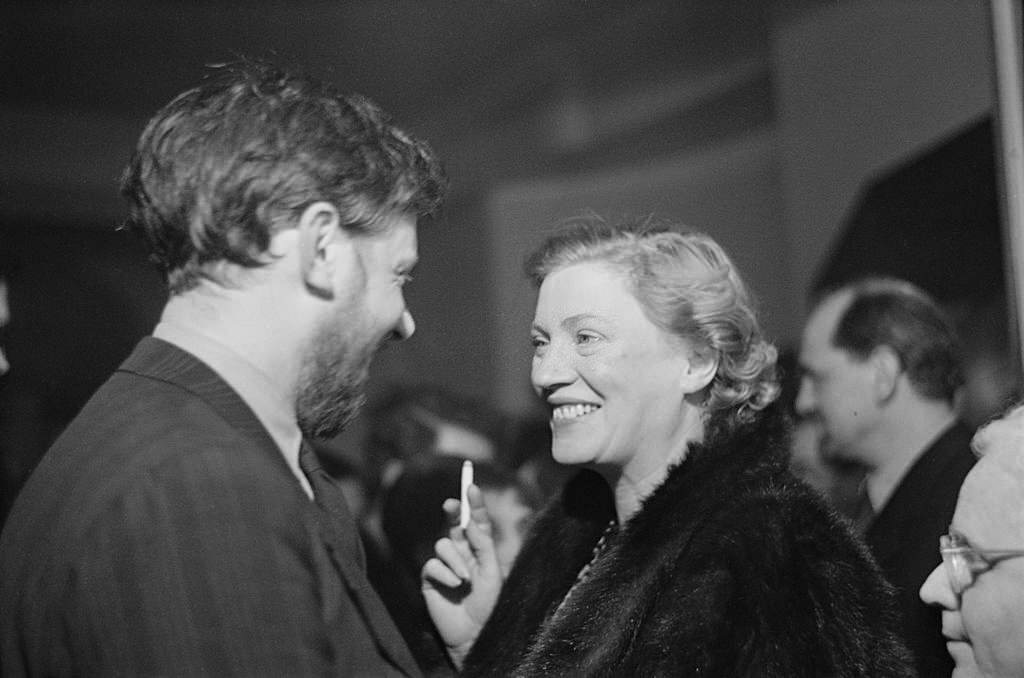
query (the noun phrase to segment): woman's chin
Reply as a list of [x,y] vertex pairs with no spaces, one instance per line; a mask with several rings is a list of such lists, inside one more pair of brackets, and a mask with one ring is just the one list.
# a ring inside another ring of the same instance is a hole
[[552,453],[552,457],[554,461],[562,465],[571,466],[581,466],[586,464],[588,460],[586,457],[571,452],[567,453],[561,453],[553,450]]
[[593,456],[590,450],[582,447],[581,446],[558,441],[556,437],[552,446],[552,457],[557,463],[569,466],[581,466],[593,461]]

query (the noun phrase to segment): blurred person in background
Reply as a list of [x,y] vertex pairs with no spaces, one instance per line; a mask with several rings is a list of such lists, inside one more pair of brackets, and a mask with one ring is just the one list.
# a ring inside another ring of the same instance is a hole
[[10,368],[6,351],[6,336],[8,326],[11,320],[10,301],[10,283],[16,272],[17,266],[16,258],[12,251],[9,239],[0,232],[0,377],[6,374]]
[[381,524],[381,513],[384,496],[406,464],[422,455],[455,457],[462,460],[497,462],[501,455],[504,420],[499,412],[481,400],[464,396],[446,387],[434,384],[423,384],[412,386],[396,386],[372,407],[368,408],[366,433],[363,446],[365,463],[364,472],[366,507],[360,521],[369,559],[386,568],[391,558]]
[[788,350],[780,353],[779,364],[781,390],[780,397],[772,406],[780,408],[793,422],[790,457],[790,468],[793,473],[821,494],[829,504],[848,520],[857,532],[862,534],[870,517],[870,509],[863,486],[864,470],[860,465],[824,454],[821,448],[822,427],[820,422],[813,418],[801,416],[796,410],[796,401],[799,391],[801,378],[796,351]]
[[[0,232],[0,388],[7,386],[5,376],[10,369],[7,353],[7,336],[11,318],[10,295],[10,283],[15,267],[9,243]],[[15,457],[6,446],[6,436],[0,434],[0,527],[2,527],[16,494],[22,483],[24,474],[19,463],[21,456]],[[0,432],[3,432],[2,421],[0,421]]]
[[571,466],[560,464],[551,456],[552,433],[548,420],[537,415],[530,414],[510,419],[508,427],[509,443],[507,447],[508,458],[518,477],[538,495],[543,503],[560,494],[565,484],[577,471]]
[[244,61],[215,68],[200,85],[181,94],[156,114],[143,132],[121,183],[129,205],[129,225],[143,236],[166,277],[170,294],[158,325],[89,401],[40,462],[17,499],[0,538],[0,671],[6,676],[36,675],[343,675],[416,676],[420,673],[403,639],[367,580],[357,528],[343,497],[319,466],[308,440],[335,436],[361,407],[370,362],[381,344],[411,337],[415,326],[402,292],[417,261],[417,222],[439,204],[446,181],[429,147],[397,128],[374,103],[264,62]]
[[[444,647],[429,617],[420,589],[420,570],[433,553],[435,543],[448,533],[448,519],[441,507],[445,499],[459,492],[463,460],[457,457],[424,455],[408,461],[385,491],[382,509],[382,526],[394,567],[374,569],[378,574],[391,573],[392,581],[375,581],[388,608],[425,673],[429,675],[445,675],[451,673]],[[536,494],[505,465],[477,460],[474,464],[474,483],[479,489],[491,524],[496,558],[503,577],[507,575],[521,547],[531,518],[539,503]]]
[[[539,288],[533,330],[533,387],[549,408],[555,460],[584,468],[539,515],[507,580],[502,582],[485,509],[477,491],[469,494],[473,517],[467,529],[452,528],[422,572],[428,607],[453,660],[468,675],[910,676],[909,658],[896,633],[890,588],[863,546],[812,490],[789,474],[786,426],[777,411],[765,411],[778,394],[774,348],[763,337],[746,287],[728,256],[711,238],[648,219],[614,222],[582,217],[551,237],[532,257],[527,267]],[[450,515],[458,510],[458,499],[445,502]]]
[[[2,255],[0,255],[0,377],[6,374],[10,368],[5,351],[7,326],[10,324],[10,312],[7,270],[2,259]],[[4,247],[1,241],[0,243],[0,248]]]
[[941,609],[943,630],[949,652],[955,663],[954,675],[963,678],[1019,678],[1024,676],[1024,508],[1024,403],[981,428],[971,441],[979,460],[968,474],[960,490],[954,515],[946,533],[940,539],[935,559],[942,559],[919,590],[922,601]]
[[919,676],[949,676],[953,668],[942,637],[940,613],[922,603],[917,592],[935,564],[935,545],[951,520],[959,487],[975,460],[969,449],[971,430],[959,421],[953,404],[962,379],[959,345],[950,321],[930,297],[908,282],[887,278],[866,278],[825,294],[815,306],[804,328],[799,360],[803,378],[796,405],[799,414],[821,426],[820,451],[827,457],[862,466],[865,472],[865,492],[869,502],[864,538],[889,581],[896,587],[902,621],[902,632],[916,660]]
[[367,412],[368,427],[364,447],[370,481],[375,487],[387,484],[404,463],[424,453],[455,456],[476,461],[496,461],[501,453],[500,443],[504,421],[500,413],[484,402],[458,393],[441,385],[422,384],[414,386],[396,386]]
[[846,519],[857,534],[863,534],[872,516],[864,487],[864,473],[862,468],[854,464],[827,457],[821,453],[822,432],[820,422],[798,416],[793,425],[790,466],[794,474],[817,491]]

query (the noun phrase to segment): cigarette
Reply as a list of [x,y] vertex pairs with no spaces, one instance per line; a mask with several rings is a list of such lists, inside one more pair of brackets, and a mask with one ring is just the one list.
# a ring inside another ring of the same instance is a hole
[[468,497],[468,488],[473,482],[473,463],[469,460],[464,460],[461,471],[460,494],[460,514],[459,527],[465,529],[468,525],[470,521],[470,509]]

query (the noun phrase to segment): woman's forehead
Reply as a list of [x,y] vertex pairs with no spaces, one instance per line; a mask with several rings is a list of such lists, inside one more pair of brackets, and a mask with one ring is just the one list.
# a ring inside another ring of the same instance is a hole
[[551,316],[550,320],[573,316],[598,316],[633,320],[640,311],[640,305],[625,275],[613,267],[598,262],[585,262],[564,267],[553,272],[542,283],[538,297],[538,315]]

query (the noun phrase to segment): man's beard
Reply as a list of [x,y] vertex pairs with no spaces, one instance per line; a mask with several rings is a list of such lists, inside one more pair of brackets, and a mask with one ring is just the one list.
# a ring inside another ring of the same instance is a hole
[[328,323],[324,323],[312,340],[299,377],[296,407],[298,426],[305,437],[317,439],[330,438],[343,431],[354,418],[366,400],[365,391],[370,364],[378,346],[378,342],[368,341],[350,329],[347,333]]

